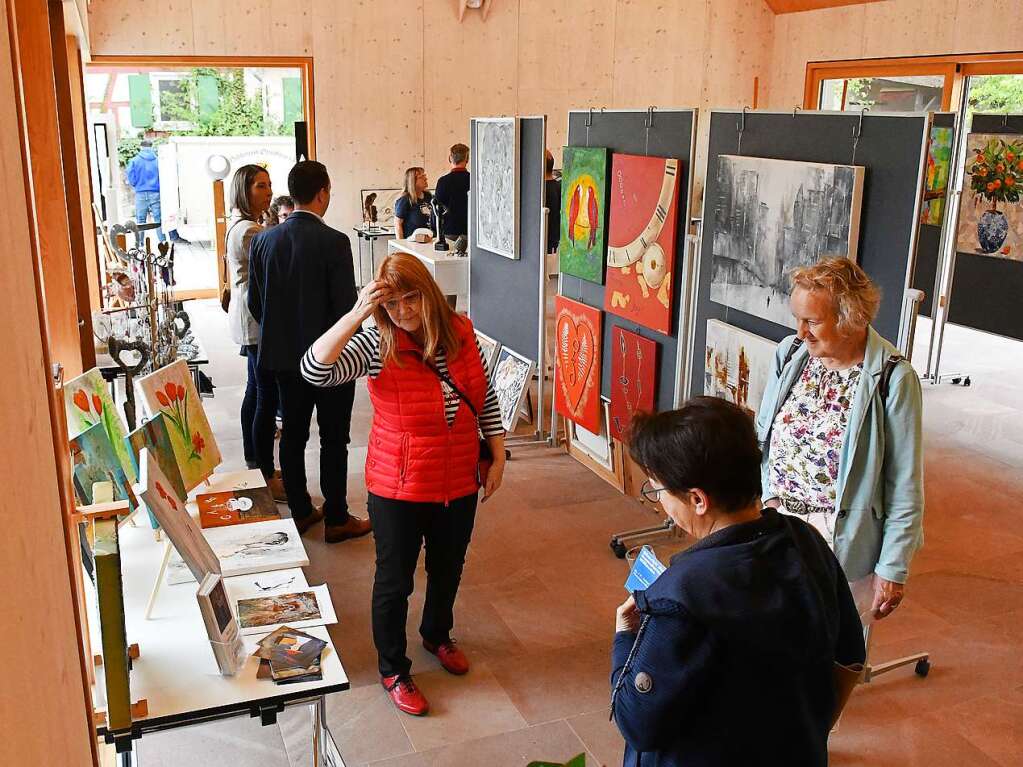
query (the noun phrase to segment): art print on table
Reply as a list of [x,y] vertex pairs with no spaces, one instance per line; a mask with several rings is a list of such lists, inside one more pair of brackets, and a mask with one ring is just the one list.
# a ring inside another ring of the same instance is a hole
[[598,147],[568,147],[563,148],[561,222],[548,222],[549,226],[560,225],[559,258],[560,272],[603,285],[606,239],[606,213],[607,207],[606,184],[609,149]]
[[370,226],[390,229],[394,229],[394,211],[397,199],[403,194],[403,189],[362,189],[360,195],[363,214],[363,222]]
[[126,440],[137,475],[139,456],[142,448],[148,448],[159,464],[162,472],[167,478],[178,497],[186,498],[187,492],[172,446],[165,416],[161,413],[158,413],[126,436]]
[[499,350],[496,366],[492,381],[492,385],[498,400],[503,426],[508,433],[514,431],[519,417],[520,409],[531,384],[535,363],[506,346]]
[[519,165],[519,124],[517,118],[487,118],[475,120],[476,135],[472,182],[475,189],[474,211],[476,222],[475,242],[478,247],[511,259],[518,259],[518,187]]
[[111,501],[128,500],[131,506],[135,507],[137,502],[129,482],[111,444],[103,424],[96,423],[70,440],[71,461],[76,498],[79,504],[87,505],[99,502],[95,495],[95,484],[105,482],[110,483],[113,489]]
[[723,398],[737,405],[755,418],[775,362],[776,343],[723,322],[711,319],[707,321],[704,372],[704,394]]
[[69,438],[74,437],[96,424],[101,424],[112,446],[125,475],[130,482],[137,480],[137,470],[131,455],[124,441],[126,430],[125,425],[111,397],[109,388],[98,367],[93,369],[65,383],[63,387],[65,410]]
[[280,518],[280,513],[268,488],[264,487],[250,490],[235,490],[210,493],[201,493],[196,496],[196,502],[199,512],[200,526],[204,529],[231,525],[246,524]]
[[959,252],[1023,261],[1023,204],[1020,199],[1023,186],[1023,136],[1014,134],[970,134],[967,138],[966,165],[955,250]]
[[600,398],[602,315],[601,311],[559,295],[556,299],[556,372],[558,383],[555,394],[556,411],[592,432],[600,432],[601,407]]
[[497,355],[501,346],[500,342],[482,333],[478,330],[475,330],[476,339],[482,352],[482,357],[485,362],[485,373],[488,379],[492,378],[497,360]]
[[615,153],[612,160],[612,171],[608,191],[610,201],[605,310],[665,334],[671,333],[673,295],[672,284],[675,263],[679,189],[682,164],[676,159],[620,154]]
[[166,417],[171,442],[186,490],[191,490],[212,473],[221,460],[220,452],[186,362],[178,360],[136,381],[137,385],[148,410],[152,414],[162,413]]
[[315,593],[311,591],[303,591],[271,596],[250,598],[238,600],[238,619],[242,629],[289,624],[300,621],[315,620],[322,616]]
[[950,172],[953,137],[953,129],[949,127],[931,126],[926,163],[925,188],[924,199],[921,211],[921,223],[940,226],[942,224]]
[[864,176],[863,166],[821,164],[739,156],[722,155],[718,158],[717,187],[712,217],[705,220],[705,236],[712,236],[713,263],[710,296],[713,301],[794,329],[796,324],[789,310],[790,274],[794,268],[816,264],[822,257],[841,256],[856,260]]
[[653,412],[655,409],[658,343],[615,325],[611,333],[611,346],[608,352],[611,356],[610,418],[608,426],[611,436],[625,442],[632,419],[637,412]]
[[205,538],[216,554],[225,577],[279,569],[308,566],[309,561],[293,519],[281,519],[255,523],[214,528],[203,531]]

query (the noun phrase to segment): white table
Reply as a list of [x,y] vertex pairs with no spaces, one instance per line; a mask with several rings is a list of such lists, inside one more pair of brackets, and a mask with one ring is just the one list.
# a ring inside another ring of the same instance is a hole
[[[393,239],[388,241],[388,253],[399,251],[411,254],[423,262],[440,287],[443,294],[469,297],[469,256],[455,256],[453,250],[445,251],[434,250],[434,242],[420,243],[403,239]],[[453,240],[448,243],[453,247]]]
[[[148,716],[132,721],[132,739],[148,733],[237,716],[259,716],[264,725],[272,725],[285,706],[301,703],[314,706],[313,751],[316,765],[343,765],[325,721],[325,695],[349,689],[349,680],[325,626],[303,630],[327,642],[321,662],[323,680],[283,685],[256,679],[259,660],[251,655],[261,636],[241,637],[248,655],[246,662],[235,677],[220,676],[195,595],[196,582],[168,586],[164,584],[151,619],[143,618],[147,600],[162,559],[164,544],[156,541],[149,525],[122,525],[118,531],[128,641],[139,645],[140,657],[132,662],[130,686],[132,702],[145,698],[148,704]],[[100,737],[109,735],[104,727],[96,728]],[[101,647],[96,636],[92,647]],[[128,752],[124,764],[131,764]]]

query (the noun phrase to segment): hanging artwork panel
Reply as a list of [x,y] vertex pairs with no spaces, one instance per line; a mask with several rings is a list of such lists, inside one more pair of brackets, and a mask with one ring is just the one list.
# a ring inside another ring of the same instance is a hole
[[475,195],[476,243],[478,247],[511,259],[518,259],[518,230],[519,124],[517,118],[476,118],[475,162],[473,166],[473,185],[476,191]]
[[707,321],[704,375],[705,379],[704,394],[722,398],[734,403],[755,418],[775,361],[776,343],[721,321],[712,319]]
[[921,211],[921,223],[940,226],[942,222],[949,178],[953,138],[953,128],[932,125],[929,138],[926,166],[924,199]]
[[556,408],[559,413],[595,433],[599,432],[601,410],[600,395],[602,316],[600,310],[559,295],[556,299],[556,372],[558,383],[556,390]]
[[[606,236],[606,184],[608,157],[608,149],[600,147],[568,147],[563,148],[563,170],[561,184],[562,191],[559,252],[560,272],[603,285]],[[550,227],[556,222],[549,222]]]
[[99,502],[94,494],[96,483],[107,482],[113,486],[112,500],[119,501],[128,500],[133,508],[136,504],[135,495],[111,444],[103,424],[97,423],[70,439],[71,461],[76,500],[83,506]]
[[186,490],[191,490],[211,474],[221,460],[220,452],[186,362],[179,360],[137,380],[138,389],[150,415],[163,414],[167,420],[170,439]]
[[499,351],[492,381],[492,385],[498,400],[503,426],[508,433],[514,431],[519,417],[521,407],[530,386],[535,366],[534,362],[507,347],[502,347]]
[[638,412],[653,412],[655,408],[657,361],[657,343],[615,325],[611,332],[611,345],[607,353],[611,355],[611,376],[609,422],[608,427],[613,438],[625,441],[633,415]]
[[69,438],[74,437],[96,424],[101,424],[128,480],[133,482],[138,477],[133,459],[127,446],[124,441],[126,428],[111,397],[109,388],[98,367],[93,369],[65,383],[63,388],[66,418]]
[[826,256],[856,257],[864,176],[864,167],[721,155],[718,159],[718,196],[713,202],[713,218],[705,221],[705,233],[711,228],[713,240],[713,266],[710,297],[713,301],[794,329],[796,324],[789,310],[790,272],[796,267],[813,265]]
[[966,164],[957,235],[956,250],[960,252],[1023,261],[1023,204],[1020,199],[1023,185],[1023,136],[1012,134],[970,134],[967,138]]
[[612,171],[608,194],[610,201],[605,310],[665,334],[671,333],[672,302],[672,282],[676,252],[676,230],[681,163],[678,159],[619,154],[612,157]]

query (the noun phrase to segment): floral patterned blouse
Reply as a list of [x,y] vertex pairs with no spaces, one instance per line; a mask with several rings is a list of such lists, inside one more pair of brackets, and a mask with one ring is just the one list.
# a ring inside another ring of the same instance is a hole
[[840,456],[844,442],[850,407],[862,370],[862,364],[840,371],[828,370],[819,359],[811,357],[778,413],[773,424],[769,457],[769,473],[770,495],[800,501],[810,506],[835,510],[837,482]]

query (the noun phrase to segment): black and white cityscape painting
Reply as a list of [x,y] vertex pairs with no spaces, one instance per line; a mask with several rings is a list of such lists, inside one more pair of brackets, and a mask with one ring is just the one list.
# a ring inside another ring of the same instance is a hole
[[796,327],[788,306],[790,292],[789,274],[795,267],[811,265],[826,256],[856,257],[864,168],[860,166],[835,165],[724,155],[719,158],[713,225],[711,300],[785,326]]
[[472,181],[475,191],[476,244],[481,248],[512,259],[518,258],[518,118],[477,118],[475,122],[476,130]]

